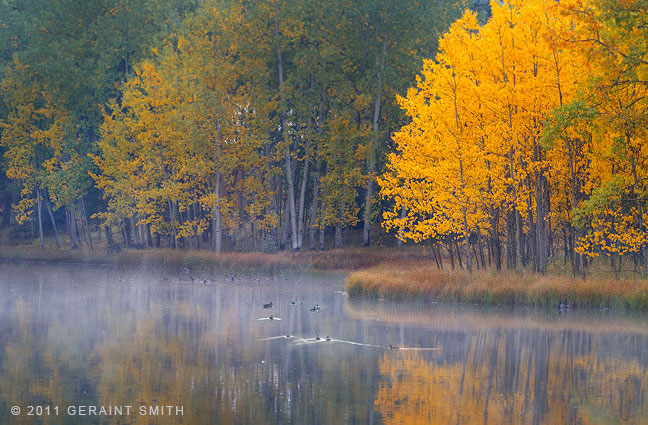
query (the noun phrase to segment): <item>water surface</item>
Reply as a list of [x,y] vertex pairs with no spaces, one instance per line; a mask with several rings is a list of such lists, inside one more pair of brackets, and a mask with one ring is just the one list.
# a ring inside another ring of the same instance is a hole
[[[0,423],[201,424],[648,424],[648,319],[645,315],[579,310],[569,312],[434,304],[423,305],[351,300],[343,293],[343,275],[328,275],[266,278],[226,276],[206,281],[182,272],[175,276],[103,267],[0,264]],[[90,407],[133,406],[129,414],[91,415]],[[27,416],[29,406],[49,406],[50,414]],[[11,415],[13,405],[22,408],[18,416]],[[159,409],[140,414],[140,407]],[[50,409],[59,406],[58,415]]]

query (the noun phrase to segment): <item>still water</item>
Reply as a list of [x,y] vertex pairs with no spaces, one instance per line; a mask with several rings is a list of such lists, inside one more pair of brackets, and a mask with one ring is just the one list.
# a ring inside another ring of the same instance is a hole
[[0,424],[176,424],[648,424],[648,316],[580,310],[566,312],[433,304],[423,305],[351,300],[343,293],[343,275],[300,276],[265,278],[226,276],[207,281],[182,273],[175,276],[110,268],[0,263]]

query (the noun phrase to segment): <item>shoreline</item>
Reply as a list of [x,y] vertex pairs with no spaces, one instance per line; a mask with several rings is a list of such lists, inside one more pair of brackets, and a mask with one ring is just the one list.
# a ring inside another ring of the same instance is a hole
[[0,244],[0,262],[33,262],[49,264],[69,264],[134,267],[140,266],[161,268],[165,271],[171,272],[187,269],[197,273],[230,273],[271,274],[305,272],[349,272],[365,269],[397,260],[425,261],[430,258],[424,250],[413,249],[407,250],[398,250],[375,248],[353,248],[322,251],[285,251],[270,254],[254,252],[239,252],[218,254],[205,250],[161,249],[127,250],[116,253],[107,254],[104,246],[93,250],[85,249],[72,250],[68,249],[59,250],[48,248],[43,249],[26,245],[9,246]]
[[203,250],[178,250],[164,249],[130,250],[109,254],[103,249],[57,250],[23,245],[13,246],[0,246],[0,262],[84,265],[107,267],[143,267],[174,273],[190,269],[193,273],[210,275],[228,273],[276,275],[309,272],[346,273],[345,286],[347,293],[354,298],[383,298],[395,300],[493,305],[519,305],[568,309],[579,308],[597,308],[648,311],[648,280],[639,277],[619,278],[593,276],[584,281],[564,273],[540,275],[531,273],[520,276],[504,271],[478,271],[471,275],[463,270],[443,270],[436,267],[430,253],[423,249],[361,248],[321,251],[278,252],[273,254],[255,253],[231,253],[219,254]]
[[106,254],[105,250],[97,249],[93,251],[84,249],[78,250],[42,250],[31,247],[21,247],[14,251],[3,245],[0,249],[0,263],[30,263],[34,264],[71,265],[111,267],[160,269],[167,273],[175,273],[188,269],[195,273],[248,273],[254,270],[260,273],[271,274],[282,272],[289,273],[310,270],[309,265],[302,265],[292,261],[288,256],[277,254],[246,254],[216,254],[208,251],[178,250],[161,249],[157,250],[127,250],[117,253]]

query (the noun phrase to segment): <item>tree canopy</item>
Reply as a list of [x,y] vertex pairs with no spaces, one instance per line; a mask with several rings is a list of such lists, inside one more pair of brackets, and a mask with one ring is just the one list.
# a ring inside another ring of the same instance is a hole
[[341,247],[349,238],[347,229],[354,230],[363,246],[373,244],[380,225],[401,240],[430,244],[438,259],[441,245],[463,267],[529,268],[542,273],[560,253],[581,276],[594,257],[605,255],[616,270],[629,258],[646,272],[646,122],[647,43],[645,1],[579,0],[508,0],[501,2],[436,1],[350,0],[288,2],[280,0],[184,0],[57,1],[9,2],[0,3],[0,100],[3,218],[11,206],[19,222],[37,222],[40,243],[50,233],[64,220],[70,246],[92,245],[92,231],[104,230],[111,245],[116,230],[125,245],[207,248],[217,251]]

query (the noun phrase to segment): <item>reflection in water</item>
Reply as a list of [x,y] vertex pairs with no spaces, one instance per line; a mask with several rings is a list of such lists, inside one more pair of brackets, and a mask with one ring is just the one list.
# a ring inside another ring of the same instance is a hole
[[648,377],[645,353],[646,343],[630,335],[602,336],[593,337],[581,331],[553,333],[542,331],[495,331],[479,332],[466,338],[460,361],[450,361],[442,356],[426,357],[419,353],[391,353],[384,355],[379,364],[383,381],[376,397],[376,407],[381,414],[385,424],[418,424],[427,423],[460,424],[537,424],[648,423],[646,392]]
[[[370,302],[352,303],[340,292],[342,277],[304,279],[246,280],[200,285],[114,269],[0,264],[0,423],[23,424],[45,423],[167,424],[430,424],[536,424],[647,423],[648,345],[645,318],[608,317],[596,312],[565,319],[554,312],[489,310],[452,306],[420,306]],[[67,406],[102,406],[182,406],[183,415],[75,416],[66,415]],[[27,405],[60,406],[59,416],[26,417]],[[10,407],[21,406],[24,414],[12,416]],[[309,311],[312,304],[321,306],[317,312]],[[272,316],[282,321],[255,319]]]
[[[270,336],[290,334],[306,339],[322,334],[341,336],[337,320],[344,308],[344,297],[332,297],[338,279],[315,280],[296,289],[293,282],[267,281],[257,285],[252,280],[206,286],[192,285],[186,282],[170,285],[150,275],[132,275],[121,282],[114,270],[38,266],[28,270],[18,266],[0,265],[0,423],[33,424],[36,418],[23,415],[13,417],[9,411],[10,406],[47,405],[53,406],[132,405],[183,406],[183,416],[152,416],[102,417],[102,423],[270,424],[281,423],[369,423],[373,410],[370,381],[377,375],[377,353],[323,346],[299,347],[281,340],[259,341]],[[296,290],[327,307],[315,316],[306,307],[289,304]],[[277,297],[276,310],[282,321],[256,321],[268,296]],[[42,423],[97,423],[97,418],[64,415],[41,417]],[[362,336],[368,327],[360,325],[350,331],[355,336]]]

